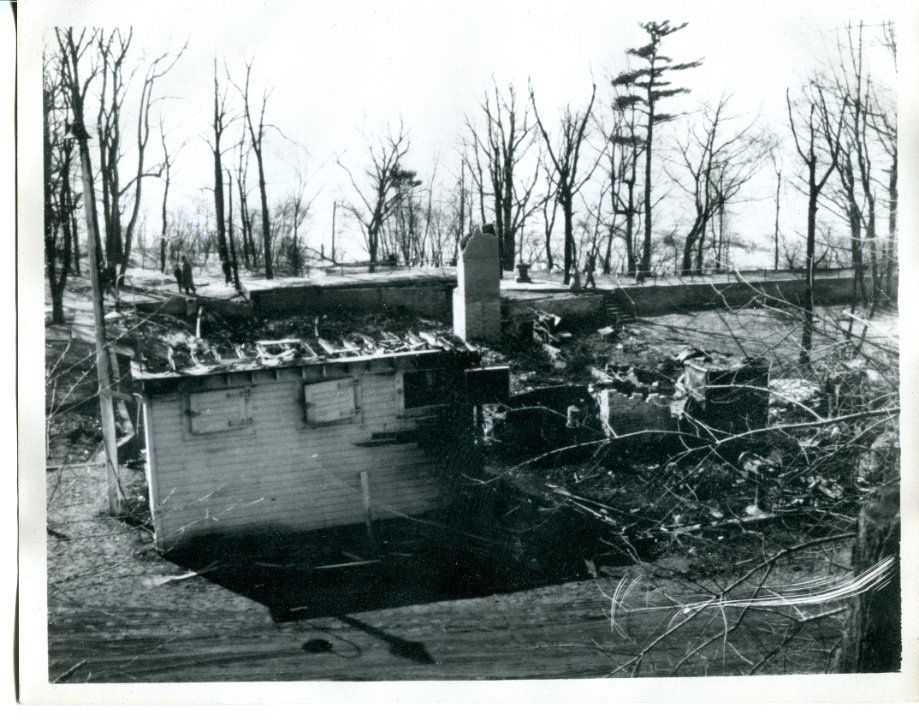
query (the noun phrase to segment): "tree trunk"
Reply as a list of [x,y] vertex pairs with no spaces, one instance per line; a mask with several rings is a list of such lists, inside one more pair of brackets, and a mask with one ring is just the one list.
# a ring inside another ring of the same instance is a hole
[[80,276],[82,273],[80,259],[80,250],[78,228],[76,209],[76,202],[74,201],[70,214],[69,221],[71,225],[71,236],[72,248],[71,252],[72,260],[72,271],[74,275]]
[[550,273],[554,268],[554,261],[552,253],[551,240],[552,233],[554,226],[556,214],[556,204],[554,204],[550,215],[548,207],[549,200],[547,196],[543,209],[545,238],[545,244],[547,269]]
[[262,210],[261,217],[261,221],[263,238],[264,258],[266,279],[273,279],[274,276],[273,271],[271,249],[270,219],[269,215],[265,181],[261,153],[257,153],[257,161],[259,172],[259,187]]
[[237,174],[237,186],[240,197],[240,218],[243,248],[243,259],[246,270],[251,269],[254,260],[251,256],[252,239],[251,224],[246,196],[244,190],[242,178]]
[[815,169],[813,164],[810,169],[810,192],[808,204],[808,211],[806,245],[806,276],[804,292],[804,320],[799,361],[802,365],[809,364],[812,345],[814,318],[815,238],[818,191],[816,190],[815,175]]
[[234,286],[237,292],[241,292],[241,284],[239,279],[238,266],[238,260],[234,236],[233,216],[232,189],[232,177],[229,169],[227,172],[227,189],[229,210],[228,225],[228,235],[231,267],[233,276]]
[[682,257],[681,270],[681,274],[685,276],[692,275],[693,269],[693,257],[695,248],[700,236],[704,234],[705,220],[697,216],[685,239]]
[[218,253],[225,279],[225,283],[229,283],[232,279],[229,264],[229,255],[227,241],[227,234],[225,217],[223,175],[218,136],[213,152],[214,158],[214,191],[215,211],[218,245]]
[[611,272],[611,259],[612,247],[615,235],[615,225],[613,222],[609,227],[606,248],[603,256],[602,271],[603,275],[609,275]]
[[[513,271],[515,264],[515,254],[516,246],[514,229],[512,224],[513,184],[513,176],[511,172],[505,172],[505,189],[503,201],[503,209],[502,230],[504,239],[503,244],[502,266],[503,270]],[[509,162],[512,162],[513,158],[505,158],[505,163],[506,169]]]
[[[625,237],[625,242],[627,269],[629,275],[634,276],[636,269],[636,260],[634,230],[634,212],[631,208],[627,215]],[[629,199],[630,209],[632,206],[633,198],[632,193],[634,187],[630,185],[629,194]]]
[[564,282],[567,286],[569,282],[574,261],[573,210],[573,199],[567,190],[562,193],[561,202],[564,218],[564,264],[563,268],[564,274]]
[[651,190],[652,178],[652,159],[651,152],[653,140],[653,124],[654,103],[649,97],[648,108],[649,117],[645,142],[645,156],[644,196],[643,200],[644,210],[644,236],[639,271],[641,280],[650,275],[652,243],[652,226],[651,222],[652,206]]
[[886,246],[885,281],[886,292],[888,299],[892,299],[894,295],[893,279],[895,266],[896,250],[898,192],[897,180],[898,166],[898,160],[896,147],[894,147],[888,187],[889,204],[888,235]]
[[[167,235],[168,225],[167,210],[168,194],[171,180],[168,155],[167,155],[165,171],[164,187],[161,208],[161,229],[160,252],[160,273],[166,273],[167,251]],[[164,139],[164,155],[166,153]]]
[[706,229],[707,222],[703,222],[701,230],[699,234],[695,249],[695,255],[694,268],[695,272],[701,275],[703,267],[703,253],[705,245],[706,235],[705,229]]
[[[62,215],[60,225],[63,236],[63,256],[61,260],[60,274],[52,287],[52,321],[56,323],[64,323],[64,316],[63,297],[66,286],[66,282],[70,271],[72,248],[72,240],[71,236],[72,228],[70,219],[75,213],[70,182],[69,160],[63,170],[61,184],[61,197],[60,206],[62,210]],[[54,271],[52,267],[52,276]]]
[[782,172],[778,169],[777,174],[776,205],[774,228],[774,270],[778,272],[780,263],[779,252],[779,247],[780,237],[779,224],[781,200],[781,188]]
[[49,126],[52,100],[49,92],[46,88],[43,94],[43,152],[44,228],[45,264],[52,300],[52,323],[63,323],[64,319],[62,302],[56,303],[56,296],[62,296],[62,292],[58,293],[56,269],[57,263],[57,214],[54,207],[52,177],[52,165],[51,161],[52,149]]
[[871,261],[872,289],[872,314],[880,304],[882,296],[880,259],[878,249],[876,226],[875,204],[873,195],[866,193],[867,207],[866,238],[868,244]]
[[870,673],[895,672],[901,669],[902,642],[901,637],[901,587],[899,567],[901,528],[899,502],[899,483],[893,482],[881,487],[877,495],[866,503],[859,515],[856,545],[853,551],[853,568],[855,572],[865,571],[882,559],[893,556],[897,559],[894,577],[886,586],[860,594],[852,601],[851,612],[838,659],[838,671],[845,673]]

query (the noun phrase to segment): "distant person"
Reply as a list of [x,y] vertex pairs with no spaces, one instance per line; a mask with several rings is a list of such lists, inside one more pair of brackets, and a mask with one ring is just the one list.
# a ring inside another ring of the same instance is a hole
[[585,278],[583,286],[586,290],[589,287],[596,289],[595,276],[595,258],[593,254],[591,254],[586,262],[584,270]]
[[117,300],[117,272],[115,268],[106,266],[101,268],[99,272],[99,283],[102,294],[109,293]]
[[192,267],[186,256],[182,255],[181,277],[182,281],[182,290],[188,294],[196,294],[196,289],[193,280]]
[[178,290],[180,293],[183,292],[184,287],[182,275],[182,269],[178,262],[174,263],[173,271],[176,281]]

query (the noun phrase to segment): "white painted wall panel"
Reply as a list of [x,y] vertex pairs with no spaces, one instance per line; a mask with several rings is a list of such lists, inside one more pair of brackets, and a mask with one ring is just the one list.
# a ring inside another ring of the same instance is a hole
[[157,534],[161,547],[169,547],[174,540],[200,534],[272,527],[289,530],[306,530],[365,521],[359,472],[368,472],[373,515],[382,518],[422,512],[438,506],[450,495],[450,481],[438,467],[438,458],[410,443],[366,447],[355,444],[370,441],[372,434],[414,429],[416,420],[397,417],[400,404],[394,375],[354,374],[359,381],[357,400],[360,410],[351,420],[315,426],[307,422],[303,382],[288,379],[252,385],[248,399],[249,425],[221,432],[191,433],[188,398],[180,393],[149,398],[151,452],[156,473],[153,502]]

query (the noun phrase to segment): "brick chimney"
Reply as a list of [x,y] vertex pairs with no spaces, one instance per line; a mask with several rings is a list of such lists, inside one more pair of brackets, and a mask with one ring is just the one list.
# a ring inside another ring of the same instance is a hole
[[492,227],[486,226],[485,231],[477,227],[461,241],[457,265],[457,286],[453,294],[453,327],[455,335],[467,341],[498,341],[501,335],[500,271],[499,248],[497,237],[487,232]]

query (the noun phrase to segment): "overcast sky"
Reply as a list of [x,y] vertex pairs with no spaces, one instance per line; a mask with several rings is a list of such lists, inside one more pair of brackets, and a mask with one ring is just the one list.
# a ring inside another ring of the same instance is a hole
[[[202,198],[213,177],[205,139],[210,121],[213,59],[225,62],[234,76],[241,79],[244,61],[253,60],[253,87],[271,89],[266,118],[289,139],[271,133],[265,141],[269,192],[275,199],[291,189],[295,168],[304,169],[316,198],[308,231],[312,245],[327,239],[333,199],[354,199],[345,174],[335,164],[336,157],[356,171],[364,164],[366,139],[401,117],[410,133],[413,148],[407,163],[427,181],[438,157],[439,184],[449,184],[457,167],[457,149],[466,115],[473,115],[493,76],[501,86],[513,81],[522,99],[531,81],[543,119],[552,121],[566,102],[577,108],[588,101],[592,77],[605,94],[609,75],[625,67],[625,49],[647,41],[637,22],[652,19],[690,22],[688,27],[665,40],[665,52],[679,62],[705,58],[703,67],[682,73],[679,81],[693,90],[684,102],[687,109],[730,93],[735,114],[752,117],[786,135],[785,88],[795,88],[829,52],[837,29],[862,18],[870,26],[895,15],[896,4],[875,2],[663,3],[501,1],[434,2],[349,0],[334,2],[167,0],[156,2],[40,1],[37,26],[62,24],[135,27],[135,44],[150,54],[177,49],[188,39],[188,51],[158,90],[169,98],[160,105],[175,143],[189,139],[175,166],[173,196],[178,204]],[[747,212],[756,237],[768,232],[768,200]],[[785,228],[790,234],[802,216],[803,202],[789,197]],[[156,208],[161,182],[149,181],[150,233],[158,227]]]

